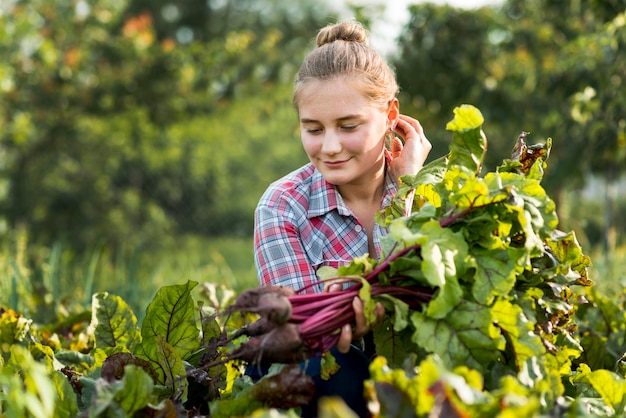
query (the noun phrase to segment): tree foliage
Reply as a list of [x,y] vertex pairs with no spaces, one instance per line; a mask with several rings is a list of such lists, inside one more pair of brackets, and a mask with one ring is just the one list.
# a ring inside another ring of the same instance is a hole
[[[323,3],[236,0],[224,2],[84,0],[70,3],[59,0],[4,1],[0,7],[0,104],[0,214],[4,231],[25,226],[32,242],[49,245],[63,235],[73,249],[89,248],[95,241],[114,246],[157,242],[161,237],[190,232],[206,235],[250,235],[254,204],[268,183],[304,162],[290,99],[293,76],[317,29],[335,19]],[[498,8],[461,9],[420,3],[410,7],[410,20],[401,33],[393,62],[400,82],[402,111],[419,118],[434,146],[433,157],[442,156],[447,146],[441,127],[454,107],[464,102],[479,106],[488,120],[492,155],[507,153],[507,142],[522,130],[530,130],[530,138],[554,137],[555,144],[546,186],[559,201],[559,190],[582,186],[589,172],[613,180],[622,175],[625,143],[623,83],[624,10],[618,1],[508,1]],[[379,8],[352,6],[356,16],[363,22],[375,22]],[[486,168],[498,162],[486,160]]]
[[[251,13],[209,38],[182,44],[155,23],[154,15],[133,3],[112,1],[76,2],[31,0],[3,6],[4,19],[0,23],[0,49],[6,58],[0,65],[2,95],[0,103],[3,196],[0,209],[9,228],[25,224],[36,242],[48,243],[64,235],[78,249],[97,239],[116,245],[122,241],[149,242],[165,234],[192,231],[205,234],[249,233],[254,202],[261,193],[259,180],[266,184],[303,159],[296,137],[289,95],[291,76],[308,41],[298,34],[302,31],[313,32],[321,23],[303,7],[301,23],[310,18],[311,27],[291,24],[285,15],[281,21],[290,24],[277,27]],[[285,155],[277,164],[271,158]],[[261,162],[256,156],[267,155]]]
[[[559,2],[547,0],[520,1],[508,0],[499,7],[485,7],[474,10],[463,10],[426,4],[417,4],[410,7],[410,19],[398,39],[400,51],[395,61],[405,100],[425,124],[438,123],[460,102],[478,104],[489,122],[488,130],[494,139],[489,144],[495,155],[501,155],[506,144],[503,140],[515,136],[521,130],[529,131],[532,138],[551,137],[555,139],[550,170],[544,184],[558,201],[562,201],[563,191],[583,188],[591,173],[612,183],[624,174],[626,120],[623,100],[624,66],[625,9],[622,2],[588,0]],[[621,224],[617,214],[604,225],[607,236],[613,226]],[[436,148],[442,139],[428,127]],[[498,161],[487,161],[487,167]]]

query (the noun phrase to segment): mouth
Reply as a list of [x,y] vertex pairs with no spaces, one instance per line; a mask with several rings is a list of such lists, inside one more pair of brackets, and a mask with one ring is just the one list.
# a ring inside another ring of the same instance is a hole
[[347,160],[328,161],[324,161],[324,165],[325,165],[330,168],[339,168],[345,165],[350,159],[345,159]]

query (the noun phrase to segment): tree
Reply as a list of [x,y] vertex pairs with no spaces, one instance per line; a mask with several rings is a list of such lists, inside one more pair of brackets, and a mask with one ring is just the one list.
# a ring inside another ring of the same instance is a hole
[[[427,3],[410,6],[410,19],[399,38],[399,52],[393,63],[401,89],[401,102],[403,107],[418,117],[433,145],[432,155],[439,156],[448,149],[448,138],[445,133],[437,132],[450,118],[453,109],[461,103],[480,103],[488,120],[499,121],[491,113],[499,108],[495,106],[484,106],[485,101],[496,103],[507,100],[484,85],[489,82],[489,64],[498,52],[498,36],[500,29],[494,10],[485,7],[475,11]],[[485,128],[490,132],[493,128],[491,124]]]
[[529,142],[541,142],[550,137],[554,138],[549,172],[545,180],[546,187],[558,202],[563,221],[567,223],[567,206],[561,201],[565,191],[583,188],[590,171],[608,179],[618,175],[610,173],[623,159],[619,140],[623,127],[623,108],[625,99],[619,92],[623,77],[623,27],[619,3],[578,0],[563,2],[548,0],[509,0],[500,8],[484,8],[468,11],[430,5],[415,5],[410,9],[411,18],[399,39],[401,51],[397,64],[398,76],[407,97],[404,101],[415,105],[417,115],[423,120],[438,120],[456,104],[471,103],[481,107],[489,123],[485,128],[493,155],[501,157],[509,154],[516,136],[522,131],[530,131]]
[[[266,140],[275,137],[295,145],[285,149],[296,152],[294,113],[282,111],[291,107],[289,93],[293,74],[311,36],[321,24],[317,19],[322,10],[307,3],[299,8],[268,15],[277,26],[266,22],[253,9],[248,16],[237,16],[241,25],[257,22],[255,27],[227,26],[220,35],[183,44],[155,26],[153,14],[142,10],[139,14],[132,13],[132,3],[108,1],[69,3],[62,1],[30,0],[5,6],[6,19],[0,25],[0,48],[6,59],[0,65],[2,88],[0,106],[2,177],[7,194],[0,200],[0,212],[10,228],[25,224],[34,242],[47,244],[64,235],[75,249],[86,248],[102,240],[113,246],[155,242],[167,235],[191,231],[207,234],[224,234],[252,230],[250,195],[239,189],[227,190],[246,174],[245,167],[268,171],[251,175],[246,187],[256,191],[267,185],[253,182],[277,177],[282,165],[258,164],[259,147],[264,144],[271,155],[286,142]],[[299,22],[291,19],[295,9],[301,13]],[[225,109],[236,103],[236,115]],[[308,31],[306,39],[297,35],[302,31]],[[279,3],[268,2],[280,12]],[[245,106],[260,107],[252,111]]]

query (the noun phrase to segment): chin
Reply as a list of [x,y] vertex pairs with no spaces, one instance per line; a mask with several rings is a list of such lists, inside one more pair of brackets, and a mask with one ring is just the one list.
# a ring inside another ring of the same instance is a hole
[[331,177],[324,176],[325,180],[329,183],[335,186],[341,186],[346,184],[350,181],[347,179],[334,176],[329,176]]

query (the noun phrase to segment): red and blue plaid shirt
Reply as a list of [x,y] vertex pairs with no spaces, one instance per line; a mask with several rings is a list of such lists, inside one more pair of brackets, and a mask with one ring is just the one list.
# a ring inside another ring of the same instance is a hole
[[[271,284],[288,286],[298,289],[306,286],[308,292],[323,291],[323,285],[308,286],[318,281],[316,271],[323,266],[338,267],[348,263],[354,258],[368,253],[368,240],[366,232],[362,225],[345,203],[334,186],[326,182],[321,174],[313,165],[309,163],[270,185],[260,200],[255,212],[255,262],[261,286]],[[381,209],[389,204],[398,188],[388,169],[385,179]],[[379,258],[381,237],[388,232],[377,223],[373,232],[374,245],[378,253],[369,256]]]

